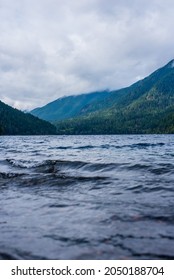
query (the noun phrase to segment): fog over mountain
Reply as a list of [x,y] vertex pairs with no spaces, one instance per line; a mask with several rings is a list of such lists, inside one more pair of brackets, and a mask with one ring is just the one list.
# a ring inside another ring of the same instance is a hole
[[62,96],[103,90],[107,89],[111,90],[125,87],[146,76],[174,57],[173,48],[174,44],[173,29],[174,19],[173,15],[174,5],[173,0],[134,0],[130,1],[122,0],[77,0],[73,1],[69,0],[62,1],[58,0],[0,0],[0,16],[1,20],[0,31],[0,100],[19,109],[31,109],[45,104]]
[[174,59],[155,71],[145,78],[133,84],[129,87],[123,88],[119,90],[111,91],[98,92],[60,98],[42,107],[32,110],[31,114],[45,120],[53,122],[57,127],[57,134],[133,134],[156,133],[174,133]]

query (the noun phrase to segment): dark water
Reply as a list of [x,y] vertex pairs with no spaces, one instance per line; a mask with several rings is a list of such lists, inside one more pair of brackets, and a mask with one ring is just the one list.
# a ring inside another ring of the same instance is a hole
[[174,135],[153,136],[147,135],[145,136],[48,136],[26,137],[0,137],[0,259],[174,259]]

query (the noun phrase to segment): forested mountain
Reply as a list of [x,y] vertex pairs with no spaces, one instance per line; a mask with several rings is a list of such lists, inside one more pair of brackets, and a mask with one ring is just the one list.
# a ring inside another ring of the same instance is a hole
[[[22,112],[7,105],[0,101],[0,135],[29,135],[60,134],[101,134],[156,133],[174,133],[174,59],[166,65],[142,80],[137,82],[129,87],[114,91],[105,91],[66,97],[61,98],[48,104],[44,107],[33,110],[32,113],[38,116],[36,117],[30,114]],[[42,120],[37,117],[49,120],[55,123],[56,127],[46,121]]]
[[0,101],[0,135],[36,135],[55,134],[56,130],[54,126],[49,123],[31,115],[32,114],[26,114],[18,110],[11,107]]
[[85,106],[78,117],[67,120],[56,122],[57,130],[57,134],[102,134],[137,133],[174,133],[174,59],[166,65],[156,71],[146,78],[138,82],[127,88],[111,92],[107,97],[99,102],[94,102]]
[[107,97],[109,96],[110,92],[108,91],[103,91],[101,92],[97,92],[72,96],[63,97],[56,100],[42,107],[34,109],[30,113],[44,120],[51,121],[62,120],[77,116],[83,114],[83,110],[92,103],[99,102],[103,100]]

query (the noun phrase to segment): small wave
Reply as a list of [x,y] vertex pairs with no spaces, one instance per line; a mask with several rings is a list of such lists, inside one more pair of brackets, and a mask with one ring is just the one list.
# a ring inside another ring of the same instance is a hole
[[[86,146],[74,146],[76,147],[72,146],[58,146],[54,148],[57,150],[66,150],[70,149],[71,151],[71,149],[73,150],[77,150],[81,149],[79,150],[87,149],[91,149],[98,148],[98,146],[88,145],[84,145]],[[48,149],[54,149],[52,147]]]
[[145,149],[151,147],[158,147],[158,146],[160,147],[166,144],[162,143],[135,143],[137,144],[123,145],[118,145],[108,144],[104,144],[97,146],[90,145],[86,146],[81,146],[73,148],[74,149],[95,149],[93,148],[108,149],[112,148],[119,149],[127,148],[134,149],[136,148],[141,149]]
[[66,208],[74,206],[72,207],[76,206],[79,206],[79,204],[64,204],[59,203],[55,204],[51,204],[50,203],[49,208]]
[[158,166],[156,163],[156,167],[153,163],[151,164],[144,164],[138,163],[136,164],[126,165],[126,169],[129,170],[133,170],[131,171],[136,170],[134,171],[138,170],[142,170],[147,171],[156,175],[161,175],[173,172],[174,170],[174,165],[172,164],[167,164],[169,163],[164,164],[160,164],[159,162]]
[[116,146],[108,144],[103,144],[105,145],[94,146],[96,145],[87,145],[83,146],[71,147],[76,150],[77,149],[83,149],[81,150],[86,149],[108,149],[113,147],[114,149]]
[[46,235],[43,237],[49,238],[55,240],[57,240],[64,243],[68,243],[69,246],[79,245],[82,244],[86,244],[90,243],[89,240],[88,240],[84,238],[71,238],[63,236],[51,235]]
[[163,143],[155,143],[157,144],[151,143],[135,143],[137,144],[125,145],[118,145],[108,144],[104,144],[97,146],[90,145],[86,146],[81,146],[73,148],[76,149],[92,149],[96,148],[107,149],[113,148],[118,149],[129,148],[134,149],[136,148],[141,149],[145,149],[151,147],[156,147],[166,145]]
[[87,145],[85,146],[80,146],[73,148],[76,149],[83,149],[81,150],[86,149],[93,149],[98,147],[96,146],[91,145]]
[[138,143],[130,145],[133,149],[133,147],[138,148],[136,147],[140,148],[144,148],[153,147],[161,146],[159,147],[166,145],[163,143]]
[[161,215],[153,216],[150,215],[148,216],[149,215],[145,216],[144,215],[143,220],[152,220],[159,223],[165,223],[174,224],[174,216],[172,215],[167,215],[159,216]]
[[151,172],[155,174],[156,175],[161,175],[169,173],[173,171],[174,169],[172,168],[173,169],[166,167],[167,168],[163,167],[165,168],[160,167],[159,168],[155,168],[151,169]]
[[25,174],[19,173],[10,173],[0,172],[0,178],[5,179],[9,179],[18,177],[23,175]]
[[63,204],[52,204],[48,206],[50,207],[48,208],[65,208],[69,207],[69,205]]
[[[73,149],[73,147],[71,146],[57,146],[56,149],[58,150],[62,150]],[[51,147],[50,149],[52,149]]]
[[39,166],[41,164],[38,162],[36,162],[28,160],[22,160],[10,159],[6,159],[6,161],[10,164],[15,167],[26,168],[31,168]]
[[150,168],[151,166],[152,165],[140,164],[134,164],[126,167],[128,168],[126,169],[132,170],[136,170],[145,169],[146,170]]
[[134,143],[136,144],[124,145],[118,145],[116,146],[112,145],[112,147],[114,147],[118,149],[126,148],[135,149],[144,149],[158,147],[158,146],[160,147],[166,145],[163,143],[154,143],[156,144],[152,143]]
[[[107,172],[122,166],[122,164],[114,163],[94,163],[79,161],[75,161],[51,160],[47,160],[36,166],[36,170],[40,171],[41,172],[45,172],[50,173],[59,171],[59,172],[63,171],[74,170],[78,170],[82,172],[82,173],[86,171],[90,172],[94,172],[96,171],[100,172],[107,171]],[[95,177],[95,175],[91,173],[91,177]]]
[[136,194],[147,193],[162,192],[164,193],[171,192],[173,193],[173,188],[164,186],[154,186],[150,184],[149,188],[147,185],[140,185],[128,187],[127,190],[128,190]]
[[[126,148],[135,149],[145,149],[151,147],[156,147],[166,145],[163,143],[135,143],[137,144],[123,145],[115,145],[111,144],[93,145],[75,146],[58,146],[54,148],[54,149],[59,150],[82,150],[99,149],[112,149],[110,148],[117,149],[122,149]],[[52,147],[51,147],[47,149],[53,149]]]
[[127,223],[128,222],[135,222],[135,223],[147,221],[152,221],[158,223],[174,224],[174,216],[172,215],[150,215],[152,214],[146,215],[142,215],[140,214],[128,216],[129,215],[120,215],[114,214],[108,219],[102,221],[102,223],[112,223],[114,221],[119,221]]

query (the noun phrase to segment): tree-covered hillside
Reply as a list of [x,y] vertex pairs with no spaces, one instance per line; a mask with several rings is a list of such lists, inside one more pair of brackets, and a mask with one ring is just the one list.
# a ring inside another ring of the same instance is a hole
[[96,104],[94,103],[87,107],[83,115],[78,117],[56,123],[58,134],[101,134],[144,133],[174,133],[174,61],[170,61],[167,65],[151,74],[151,75],[127,88],[112,92],[109,97]]
[[54,126],[47,122],[39,119],[35,117],[30,114],[26,114],[18,110],[11,107],[0,101],[0,135],[36,135],[55,134],[56,130]]
[[101,91],[99,92],[95,92],[87,94],[84,94],[72,96],[66,96],[58,99],[42,107],[34,109],[30,113],[44,120],[51,121],[62,120],[77,116],[79,115],[83,115],[83,111],[85,112],[86,107],[87,107],[96,102],[98,103],[106,98],[110,95],[110,91]]

